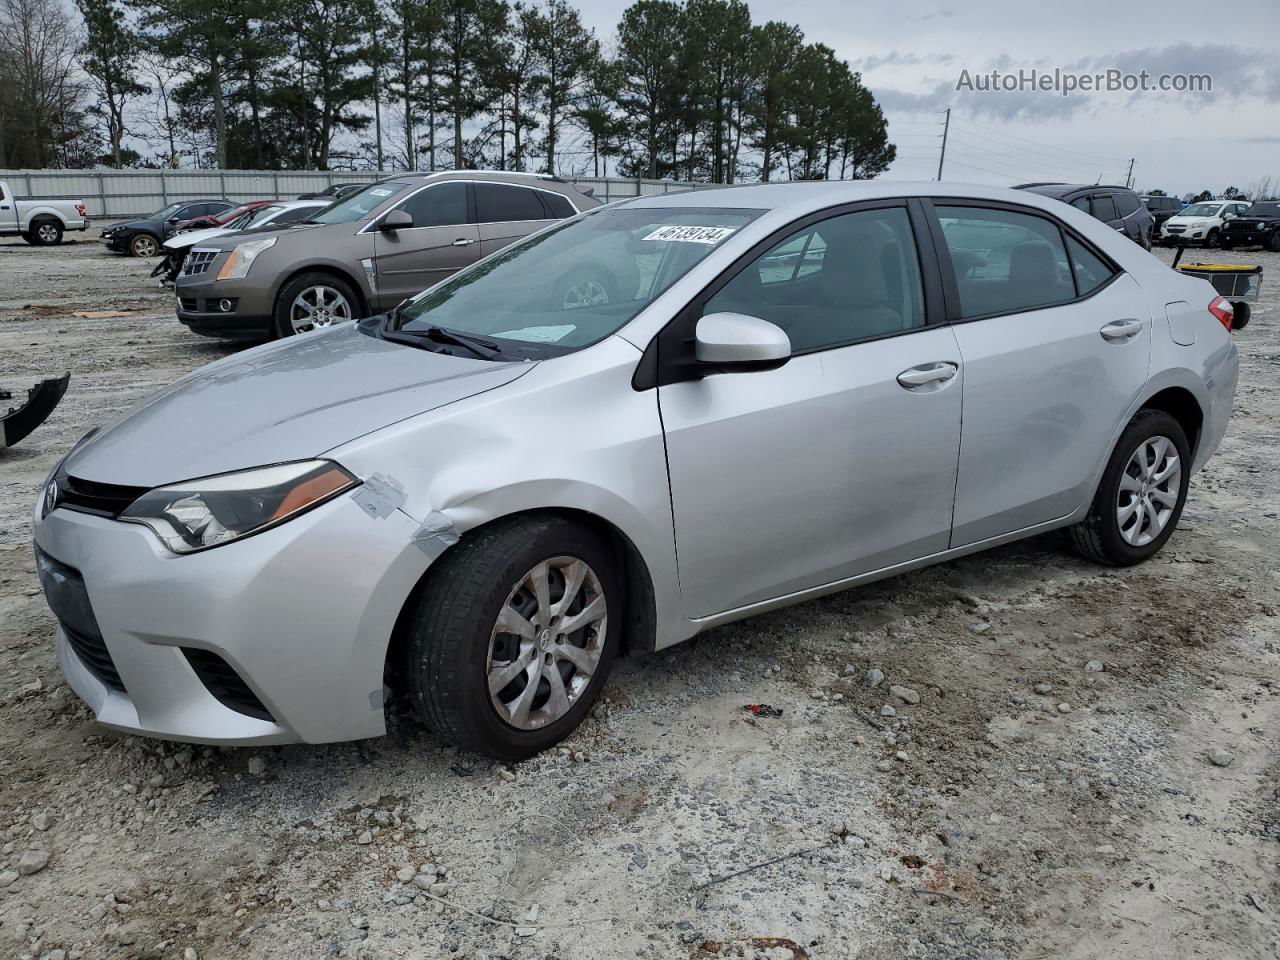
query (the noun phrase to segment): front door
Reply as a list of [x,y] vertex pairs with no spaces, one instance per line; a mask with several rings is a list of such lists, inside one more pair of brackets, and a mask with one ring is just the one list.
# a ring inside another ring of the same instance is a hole
[[376,310],[385,310],[439,282],[478,259],[480,254],[479,232],[468,216],[468,184],[460,181],[444,181],[417,191],[393,208],[408,213],[413,219],[413,226],[390,232],[377,231],[377,222],[367,229],[375,231],[374,262],[377,283]]
[[743,267],[702,306],[701,313],[735,312],[764,317],[784,329],[792,341],[793,359],[774,371],[714,375],[659,387],[659,399],[666,439],[681,587],[687,617],[704,617],[946,550],[949,538],[961,425],[961,358],[951,329],[927,325],[917,250],[905,205],[844,213],[800,228]]
[[936,210],[956,277],[955,331],[964,365],[964,427],[955,500],[953,547],[967,545],[1067,516],[1083,503],[1130,406],[1148,380],[1151,312],[1140,286],[1044,214],[993,207],[937,205]]

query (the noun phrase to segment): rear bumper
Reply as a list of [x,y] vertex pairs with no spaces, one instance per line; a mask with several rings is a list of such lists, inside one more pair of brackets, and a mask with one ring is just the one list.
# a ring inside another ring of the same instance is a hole
[[[402,604],[425,569],[428,560],[411,540],[418,525],[398,510],[381,519],[372,518],[349,496],[342,496],[275,529],[205,552],[180,557],[167,552],[146,527],[59,508],[35,523],[35,544],[47,557],[76,574],[89,616],[77,615],[64,599],[56,605],[69,620],[59,623],[55,647],[65,679],[104,725],[123,731],[176,740],[235,745],[349,740],[383,734],[382,694],[385,651]],[[234,702],[192,659],[215,654],[266,709],[267,720],[227,705]],[[85,642],[85,622],[97,633],[96,646]]]

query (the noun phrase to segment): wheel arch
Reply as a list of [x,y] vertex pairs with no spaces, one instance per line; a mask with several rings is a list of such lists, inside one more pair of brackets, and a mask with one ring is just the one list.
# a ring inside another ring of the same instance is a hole
[[[597,534],[612,550],[622,572],[626,595],[626,605],[621,655],[631,652],[653,652],[657,635],[657,615],[656,594],[647,562],[633,541],[615,524],[601,515],[580,508],[553,506],[512,512],[488,520],[462,534],[462,539],[471,538],[495,525],[533,516],[556,516],[581,525]],[[397,615],[385,655],[384,672],[388,685],[394,688],[403,680],[412,613],[419,598],[454,547],[450,547],[434,560],[406,596]]]
[[293,266],[283,275],[273,291],[271,302],[273,316],[278,305],[281,293],[288,284],[303,274],[312,273],[328,274],[342,280],[352,288],[359,300],[359,306],[363,316],[368,316],[371,309],[370,303],[363,287],[353,272],[345,267],[328,261]]
[[1199,401],[1191,391],[1182,386],[1169,386],[1160,390],[1144,400],[1139,409],[1154,409],[1167,413],[1179,422],[1187,436],[1194,462],[1204,425],[1204,411]]

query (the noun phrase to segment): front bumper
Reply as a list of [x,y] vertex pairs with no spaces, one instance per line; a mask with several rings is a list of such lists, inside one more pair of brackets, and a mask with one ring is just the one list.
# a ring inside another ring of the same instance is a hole
[[[213,337],[255,340],[270,338],[274,325],[271,290],[249,278],[230,280],[207,280],[202,276],[196,282],[180,276],[176,282],[176,313],[179,321],[196,333]],[[223,301],[228,301],[233,309],[225,311],[222,307]]]
[[[262,534],[196,554],[179,556],[167,552],[146,527],[59,507],[35,524],[35,543],[44,554],[78,573],[118,686],[84,645],[81,623],[60,622],[56,642],[58,661],[66,680],[105,726],[123,731],[177,740],[234,745],[348,740],[384,734],[382,703],[384,654],[402,605],[427,566],[427,556],[411,542],[419,525],[398,510],[373,519],[347,494]],[[268,711],[269,720],[232,708],[193,666],[191,651],[213,653],[232,669]]]

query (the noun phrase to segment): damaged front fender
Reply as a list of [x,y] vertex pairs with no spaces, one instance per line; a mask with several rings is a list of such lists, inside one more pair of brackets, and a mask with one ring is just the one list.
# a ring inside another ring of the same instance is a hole
[[[36,383],[28,392],[27,401],[17,408],[11,407],[0,420],[0,450],[15,445],[46,420],[64,396],[69,384],[70,372],[59,378],[49,378]],[[0,401],[11,399],[13,394],[0,390]]]

